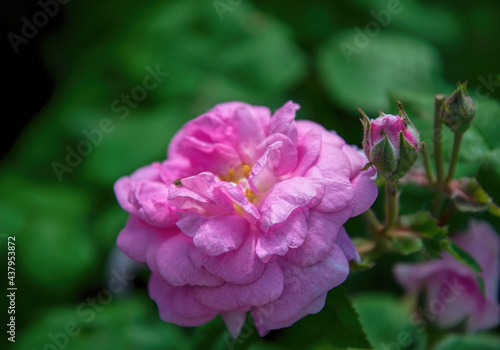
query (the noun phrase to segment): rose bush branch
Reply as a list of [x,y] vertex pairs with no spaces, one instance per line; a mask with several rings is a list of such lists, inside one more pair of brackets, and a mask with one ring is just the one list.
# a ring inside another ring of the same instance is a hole
[[454,177],[456,168],[458,161],[460,149],[464,134],[469,128],[475,115],[475,104],[468,94],[467,87],[467,82],[461,84],[459,81],[457,88],[443,103],[440,110],[440,115],[445,124],[454,132],[454,140],[451,160],[447,177],[445,181],[445,186],[449,186]]

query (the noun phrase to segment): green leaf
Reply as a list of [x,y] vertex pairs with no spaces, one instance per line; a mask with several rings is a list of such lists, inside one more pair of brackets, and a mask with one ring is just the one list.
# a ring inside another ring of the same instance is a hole
[[320,339],[326,340],[332,346],[343,349],[347,348],[368,349],[373,349],[366,336],[357,314],[350,301],[343,287],[336,287],[328,292],[326,303],[322,311],[317,314],[307,316],[290,327],[284,330],[280,341],[288,348],[296,348],[300,349],[316,342]]
[[335,35],[318,53],[318,63],[321,77],[332,99],[345,110],[352,113],[354,106],[359,106],[365,110],[368,115],[376,115],[378,110],[390,110],[391,104],[387,97],[388,91],[399,91],[403,89],[437,92],[446,85],[440,81],[442,69],[441,59],[437,50],[427,42],[394,32],[383,31],[375,37],[370,38],[352,29]]
[[370,342],[374,345],[375,349],[407,349],[422,350],[426,348],[427,338],[424,332],[412,323],[411,312],[411,306],[392,296],[383,294],[367,294],[354,297],[353,302],[355,308],[358,313],[367,335]]
[[[370,15],[372,20],[376,21],[382,25],[389,24],[391,28],[400,28],[417,36],[422,37],[442,48],[446,48],[460,43],[458,36],[465,36],[465,27],[458,13],[438,3],[423,3],[411,0],[394,2],[390,0],[356,0],[355,2],[361,4]],[[428,18],[439,18],[439,21],[429,21]],[[388,11],[392,6],[395,10]]]
[[431,216],[430,212],[421,211],[414,214],[406,215],[400,217],[400,221],[402,225],[408,227],[413,231],[418,233],[421,237],[426,238],[441,239],[447,236],[447,228],[439,226],[437,220]]
[[500,203],[500,186],[497,185],[500,183],[500,149],[495,149],[487,154],[484,158],[478,173],[477,177],[478,181],[485,190],[493,199],[496,203]]
[[496,335],[490,334],[473,334],[471,335],[449,335],[443,339],[437,344],[434,346],[434,350],[496,350],[500,349],[500,337]]
[[410,231],[413,232],[422,238],[421,243],[426,253],[433,257],[438,257],[442,249],[442,245],[441,240],[445,238],[448,231],[446,227],[439,226],[437,220],[431,216],[429,212],[421,211],[414,214],[405,215],[400,217],[400,223]]
[[419,237],[413,236],[403,236],[391,238],[391,241],[395,250],[405,255],[411,254],[421,250],[424,246],[422,241]]

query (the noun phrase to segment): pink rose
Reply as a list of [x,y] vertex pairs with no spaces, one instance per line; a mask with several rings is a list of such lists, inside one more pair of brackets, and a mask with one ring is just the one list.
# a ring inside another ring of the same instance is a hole
[[421,263],[410,264],[406,263],[397,264],[394,269],[396,280],[411,293],[417,293],[425,287],[426,294],[428,318],[443,327],[450,327],[467,318],[466,325],[468,331],[472,332],[493,327],[499,324],[500,318],[500,307],[498,300],[500,269],[500,239],[498,235],[488,223],[479,221],[471,221],[467,232],[453,236],[455,242],[477,260],[483,270],[482,274],[485,284],[485,298],[481,291],[474,272],[468,267],[457,260],[447,253],[443,253],[442,259]]
[[419,132],[411,122],[400,104],[400,115],[386,115],[382,113],[377,119],[370,119],[360,110],[363,116],[364,133],[363,148],[369,160],[379,171],[384,177],[389,178],[395,177],[399,178],[403,176],[412,165],[414,164],[418,157],[420,138]]
[[264,335],[270,330],[289,326],[306,315],[319,312],[323,307],[327,291],[344,282],[349,272],[348,260],[358,259],[358,255],[343,226],[347,219],[366,211],[377,197],[377,188],[370,178],[374,175],[373,170],[361,171],[367,160],[364,155],[337,135],[310,121],[295,121],[296,104],[288,102],[271,116],[269,108],[237,102],[219,104],[208,112],[190,121],[174,136],[169,147],[167,160],[144,167],[116,182],[114,188],[119,204],[132,215],[117,239],[118,247],[134,260],[147,263],[152,272],[149,287],[150,296],[157,302],[162,320],[184,326],[198,326],[220,314],[234,337],[238,335],[245,320],[246,311],[250,311],[260,334]]

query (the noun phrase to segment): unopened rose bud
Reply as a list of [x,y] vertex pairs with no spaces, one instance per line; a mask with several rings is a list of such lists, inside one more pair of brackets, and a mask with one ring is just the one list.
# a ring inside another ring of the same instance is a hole
[[475,105],[473,101],[469,96],[466,86],[467,82],[461,84],[459,81],[457,88],[451,95],[447,97],[442,106],[440,111],[440,115],[444,122],[453,132],[458,133],[456,132],[462,133],[466,131],[470,126],[475,115]]
[[420,136],[418,131],[406,115],[400,102],[398,100],[399,115],[387,115],[380,111],[380,116],[376,119],[369,119],[365,113],[359,108],[358,109],[363,116],[362,122],[364,127],[364,133],[363,148],[371,164],[376,167],[380,174],[387,179],[394,180],[403,177],[410,167],[414,164],[418,157],[420,145]]

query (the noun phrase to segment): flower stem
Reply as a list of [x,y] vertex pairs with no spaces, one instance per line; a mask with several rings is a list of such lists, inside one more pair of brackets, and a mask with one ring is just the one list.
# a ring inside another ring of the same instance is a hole
[[382,224],[380,223],[373,210],[372,209],[368,209],[367,211],[362,214],[362,218],[369,232],[373,235],[378,235],[382,228]]
[[397,184],[398,184],[397,180],[393,182],[387,179],[385,187],[386,189],[386,197],[387,205],[386,214],[385,231],[391,229],[395,224],[397,220],[398,212],[398,207]]
[[446,98],[446,96],[442,94],[435,95],[434,125],[433,136],[434,155],[437,177],[437,185],[435,188],[435,192],[433,204],[433,213],[436,218],[440,215],[444,199],[444,189],[443,187],[445,179],[445,166],[443,150],[443,122],[440,116],[440,110],[443,103]]
[[458,161],[460,149],[463,138],[464,133],[462,132],[456,132],[455,134],[451,159],[448,173],[445,184],[447,187],[452,180],[453,180],[455,173],[456,168]]
[[434,184],[436,181],[433,170],[431,166],[431,162],[430,157],[426,143],[424,143],[422,147],[422,151],[424,164],[426,172],[427,178],[430,184]]
[[440,110],[446,96],[442,94],[435,95],[434,127],[433,134],[434,153],[434,157],[436,168],[437,176],[437,180],[438,184],[443,184],[445,179],[445,168],[443,149],[443,124],[442,120],[440,116]]

